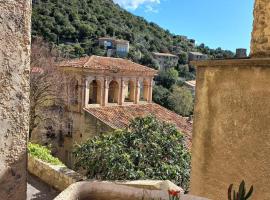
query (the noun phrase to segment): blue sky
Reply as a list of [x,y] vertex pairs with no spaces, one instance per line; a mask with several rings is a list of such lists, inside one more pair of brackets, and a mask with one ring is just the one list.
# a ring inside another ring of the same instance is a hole
[[196,39],[196,43],[204,43],[212,48],[220,47],[234,51],[237,48],[247,48],[249,51],[253,17],[253,8],[254,0],[113,0],[117,3],[129,11],[136,15],[142,16],[148,20],[154,22],[176,34],[183,35]]

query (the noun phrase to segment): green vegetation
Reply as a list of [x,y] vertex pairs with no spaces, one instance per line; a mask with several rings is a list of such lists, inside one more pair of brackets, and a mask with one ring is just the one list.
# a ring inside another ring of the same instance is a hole
[[193,96],[190,90],[189,90],[185,87],[183,85],[178,79],[178,72],[174,69],[173,68],[166,71],[161,71],[159,74],[156,78],[156,84],[153,88],[153,101],[183,116],[188,116],[192,115],[193,111],[194,101]]
[[59,159],[52,156],[51,154],[51,150],[50,150],[46,147],[42,146],[38,144],[34,144],[29,142],[28,145],[28,153],[32,156],[37,158],[45,162],[55,165],[64,165]]
[[246,190],[245,183],[246,182],[242,181],[239,187],[239,189],[237,193],[234,189],[233,194],[232,192],[233,184],[230,185],[228,191],[228,200],[246,200],[250,198],[253,192],[253,187],[252,185],[250,189],[246,194]]
[[168,30],[164,30],[156,24],[147,22],[144,18],[133,15],[115,4],[111,0],[33,0],[32,31],[32,36],[41,36],[59,47],[67,57],[76,57],[84,55],[89,55],[93,54],[104,55],[104,51],[98,47],[97,40],[99,37],[108,36],[128,40],[131,44],[129,58],[137,62],[154,67],[156,64],[153,59],[152,52],[170,52],[180,56],[179,64],[187,64],[187,59],[186,54],[190,51],[199,51],[208,55],[212,58],[223,58],[232,57],[233,53],[229,51],[225,51],[221,49],[211,49],[203,44],[198,47],[194,45],[194,40],[186,39],[180,36],[172,34]]
[[128,130],[118,130],[111,134],[99,136],[89,140],[85,143],[77,146],[74,152],[76,163],[76,167],[86,170],[88,178],[95,178],[103,180],[134,180],[145,179],[170,180],[187,190],[189,185],[190,163],[190,154],[186,149],[184,145],[184,138],[182,134],[178,132],[174,125],[161,122],[152,116],[150,116],[143,118],[137,118],[131,122]]
[[168,97],[168,104],[170,109],[183,116],[188,116],[193,113],[193,97],[191,91],[186,88],[187,87],[182,87],[174,86],[172,89],[172,91]]

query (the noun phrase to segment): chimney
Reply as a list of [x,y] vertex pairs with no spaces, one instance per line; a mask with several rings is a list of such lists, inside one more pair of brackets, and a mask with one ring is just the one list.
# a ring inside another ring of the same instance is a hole
[[237,49],[236,50],[236,56],[234,57],[239,58],[246,58],[247,56],[247,50],[243,48],[239,48]]
[[254,11],[254,17],[253,28],[251,44],[251,51],[250,56],[252,57],[256,57],[261,58],[270,57],[270,1],[268,0],[255,0]]

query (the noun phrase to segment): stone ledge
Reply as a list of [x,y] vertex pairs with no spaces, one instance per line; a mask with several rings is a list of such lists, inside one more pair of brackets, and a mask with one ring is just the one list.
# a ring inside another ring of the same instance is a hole
[[28,158],[28,171],[32,174],[36,176],[49,185],[58,190],[61,191],[65,190],[68,186],[79,181],[85,180],[87,179],[76,172],[63,166],[55,165],[50,164],[38,159],[33,157],[29,155]]
[[196,61],[192,61],[191,64],[198,67],[229,67],[234,66],[238,67],[239,66],[244,67],[248,67],[252,66],[253,67],[257,67],[261,66],[270,67],[270,58],[248,58],[244,59],[236,59],[218,60],[212,60]]

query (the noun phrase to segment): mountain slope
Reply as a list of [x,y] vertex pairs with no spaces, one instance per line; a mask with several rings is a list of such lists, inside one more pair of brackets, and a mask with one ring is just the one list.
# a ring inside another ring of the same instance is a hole
[[[204,45],[197,47],[194,46],[194,41],[188,39],[184,39],[180,36],[174,35],[155,24],[147,22],[145,19],[133,15],[125,10],[114,4],[112,0],[33,0],[32,33],[33,36],[43,36],[46,40],[55,44],[69,57],[75,57],[94,54],[99,55],[103,55],[104,51],[97,46],[97,38],[107,36],[115,37],[121,39],[129,40],[131,44],[129,58],[135,61],[146,65],[153,66],[154,64],[151,52],[169,52],[180,55],[184,54],[190,51],[200,51],[207,54],[212,58],[223,58],[232,57],[233,53],[229,51],[225,51],[219,48],[215,50],[209,48]],[[185,62],[181,58],[179,62]]]

